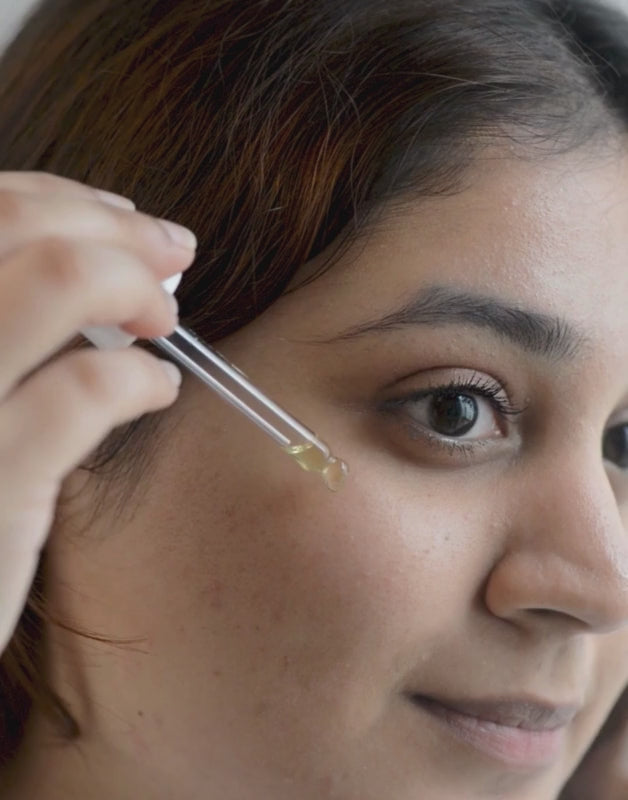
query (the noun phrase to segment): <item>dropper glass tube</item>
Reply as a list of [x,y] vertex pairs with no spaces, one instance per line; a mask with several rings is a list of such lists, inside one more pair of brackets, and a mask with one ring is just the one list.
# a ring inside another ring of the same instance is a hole
[[269,436],[304,469],[320,474],[328,488],[335,491],[340,488],[348,472],[346,463],[333,456],[328,446],[313,433],[264,394],[236,367],[210,346],[202,341],[191,330],[179,325],[170,336],[151,339],[157,347],[197,377],[245,415]]

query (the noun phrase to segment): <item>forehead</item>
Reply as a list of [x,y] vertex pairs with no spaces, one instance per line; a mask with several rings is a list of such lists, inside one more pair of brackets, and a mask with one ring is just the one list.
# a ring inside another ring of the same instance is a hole
[[497,296],[509,302],[567,319],[606,346],[621,333],[623,342],[628,340],[628,145],[596,156],[583,152],[536,160],[509,159],[496,154],[478,160],[466,181],[466,188],[453,196],[419,200],[381,219],[371,233],[326,274],[292,296],[296,304],[326,310],[320,319],[333,336],[341,319],[343,326],[351,326],[397,306],[423,286],[439,283]]

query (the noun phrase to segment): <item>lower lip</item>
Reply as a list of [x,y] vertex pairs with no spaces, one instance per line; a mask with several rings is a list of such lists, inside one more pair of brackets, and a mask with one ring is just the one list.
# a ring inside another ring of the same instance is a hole
[[425,701],[421,698],[413,698],[414,704],[444,725],[454,737],[490,757],[503,763],[511,768],[529,770],[547,767],[556,762],[563,748],[565,736],[565,728],[537,731],[512,727],[481,719],[451,710],[434,701]]

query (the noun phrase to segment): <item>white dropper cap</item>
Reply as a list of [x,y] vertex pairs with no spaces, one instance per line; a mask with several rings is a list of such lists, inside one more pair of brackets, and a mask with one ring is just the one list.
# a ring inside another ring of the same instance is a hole
[[[116,327],[96,326],[83,328],[80,333],[99,349],[104,350],[122,349],[131,345],[138,338]],[[178,287],[182,277],[182,273],[178,273],[162,283],[163,288],[170,294],[173,295]]]

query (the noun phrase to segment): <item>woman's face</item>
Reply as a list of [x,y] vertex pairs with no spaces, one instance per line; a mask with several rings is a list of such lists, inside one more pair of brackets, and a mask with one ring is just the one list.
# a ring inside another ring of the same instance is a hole
[[222,800],[486,800],[548,800],[555,797],[605,718],[628,677],[628,388],[628,149],[602,160],[577,154],[536,162],[484,159],[458,196],[420,201],[389,217],[323,277],[281,299],[261,317],[218,347],[260,387],[321,436],[352,470],[343,491],[331,494],[317,476],[303,472],[258,430],[197,381],[189,378],[136,496],[119,518],[106,509],[87,532],[74,533],[69,522],[50,544],[50,579],[55,607],[73,625],[134,643],[115,647],[57,632],[52,645],[52,664],[60,688],[88,731],[79,765],[95,752],[86,786],[142,786],[145,797],[214,798]]

